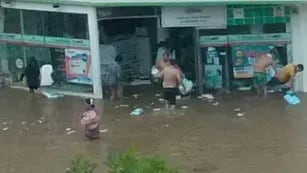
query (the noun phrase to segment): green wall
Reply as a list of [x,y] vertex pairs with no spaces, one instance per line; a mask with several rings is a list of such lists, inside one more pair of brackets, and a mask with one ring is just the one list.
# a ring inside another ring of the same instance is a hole
[[[284,12],[285,16],[274,16],[274,7],[276,7],[276,5],[229,5],[227,8],[227,24],[230,25],[234,25],[255,24],[276,23],[286,23],[290,21],[290,9],[286,7],[285,8]],[[237,8],[243,8],[244,10],[244,18],[236,19],[233,15],[233,10]]]

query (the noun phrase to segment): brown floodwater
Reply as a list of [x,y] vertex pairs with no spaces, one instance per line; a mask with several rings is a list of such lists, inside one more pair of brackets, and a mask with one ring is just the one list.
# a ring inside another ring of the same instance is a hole
[[[155,92],[143,91],[137,99],[131,96],[134,92],[130,91],[127,98],[118,102],[101,101],[97,103],[98,108],[102,114],[102,122],[101,129],[108,129],[109,131],[101,134],[102,139],[95,141],[87,141],[82,134],[82,129],[79,124],[80,115],[84,108],[83,99],[75,97],[66,97],[55,99],[48,99],[19,90],[7,89],[1,89],[0,97],[0,173],[62,173],[69,165],[71,159],[80,154],[85,155],[99,165],[96,172],[108,172],[104,164],[109,151],[121,151],[132,146],[147,154],[160,154],[174,166],[179,168],[181,173],[305,173],[307,169],[307,95],[301,94],[302,103],[296,106],[289,106],[283,101],[282,97],[277,94],[270,96],[268,100],[255,98],[250,92],[222,95],[215,99],[220,103],[216,106],[209,102],[191,98],[180,101],[178,107],[186,105],[189,109],[179,109],[174,113],[168,113],[164,111],[153,112],[152,108],[162,108],[163,106],[154,95]],[[134,106],[144,108],[145,112],[142,116],[134,117],[129,115]],[[70,135],[66,134],[66,127],[78,131]],[[128,104],[129,108],[124,107],[116,109],[115,105]],[[240,108],[240,112],[244,116],[237,116],[236,108]],[[47,121],[42,123],[37,122],[42,116]]]

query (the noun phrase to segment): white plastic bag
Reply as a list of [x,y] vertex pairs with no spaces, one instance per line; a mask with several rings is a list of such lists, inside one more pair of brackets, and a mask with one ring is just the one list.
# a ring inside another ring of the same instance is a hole
[[179,86],[179,90],[181,93],[181,94],[185,95],[191,92],[191,91],[193,87],[193,83],[192,81],[185,78],[184,78],[181,85]]
[[151,70],[151,73],[154,78],[159,78],[160,76],[160,72],[154,65]]

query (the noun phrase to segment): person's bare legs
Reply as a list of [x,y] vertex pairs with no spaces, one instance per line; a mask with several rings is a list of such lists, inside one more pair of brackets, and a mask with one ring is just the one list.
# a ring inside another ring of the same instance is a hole
[[267,99],[268,97],[268,89],[266,85],[264,86],[263,87],[264,98]]
[[120,100],[123,96],[123,85],[121,84],[119,84],[117,88],[116,94],[116,98],[117,96]]
[[110,90],[111,92],[110,99],[112,102],[115,98],[117,94],[117,88],[113,87],[112,86]]
[[170,106],[168,101],[166,99],[165,102],[165,109],[168,110],[170,109]]
[[170,104],[170,110],[173,111],[174,111],[176,107],[173,103],[171,106]]

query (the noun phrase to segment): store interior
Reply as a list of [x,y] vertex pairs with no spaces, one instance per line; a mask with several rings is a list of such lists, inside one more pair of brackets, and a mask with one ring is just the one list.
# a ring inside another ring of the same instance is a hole
[[[108,69],[108,65],[114,60],[116,56],[121,56],[122,60],[120,64],[122,69],[123,79],[126,85],[149,84],[150,73],[156,54],[157,26],[156,18],[130,18],[126,19],[115,19],[105,20],[99,21],[100,35],[100,42],[102,81],[105,86],[107,82]],[[114,52],[113,54],[109,52]]]

